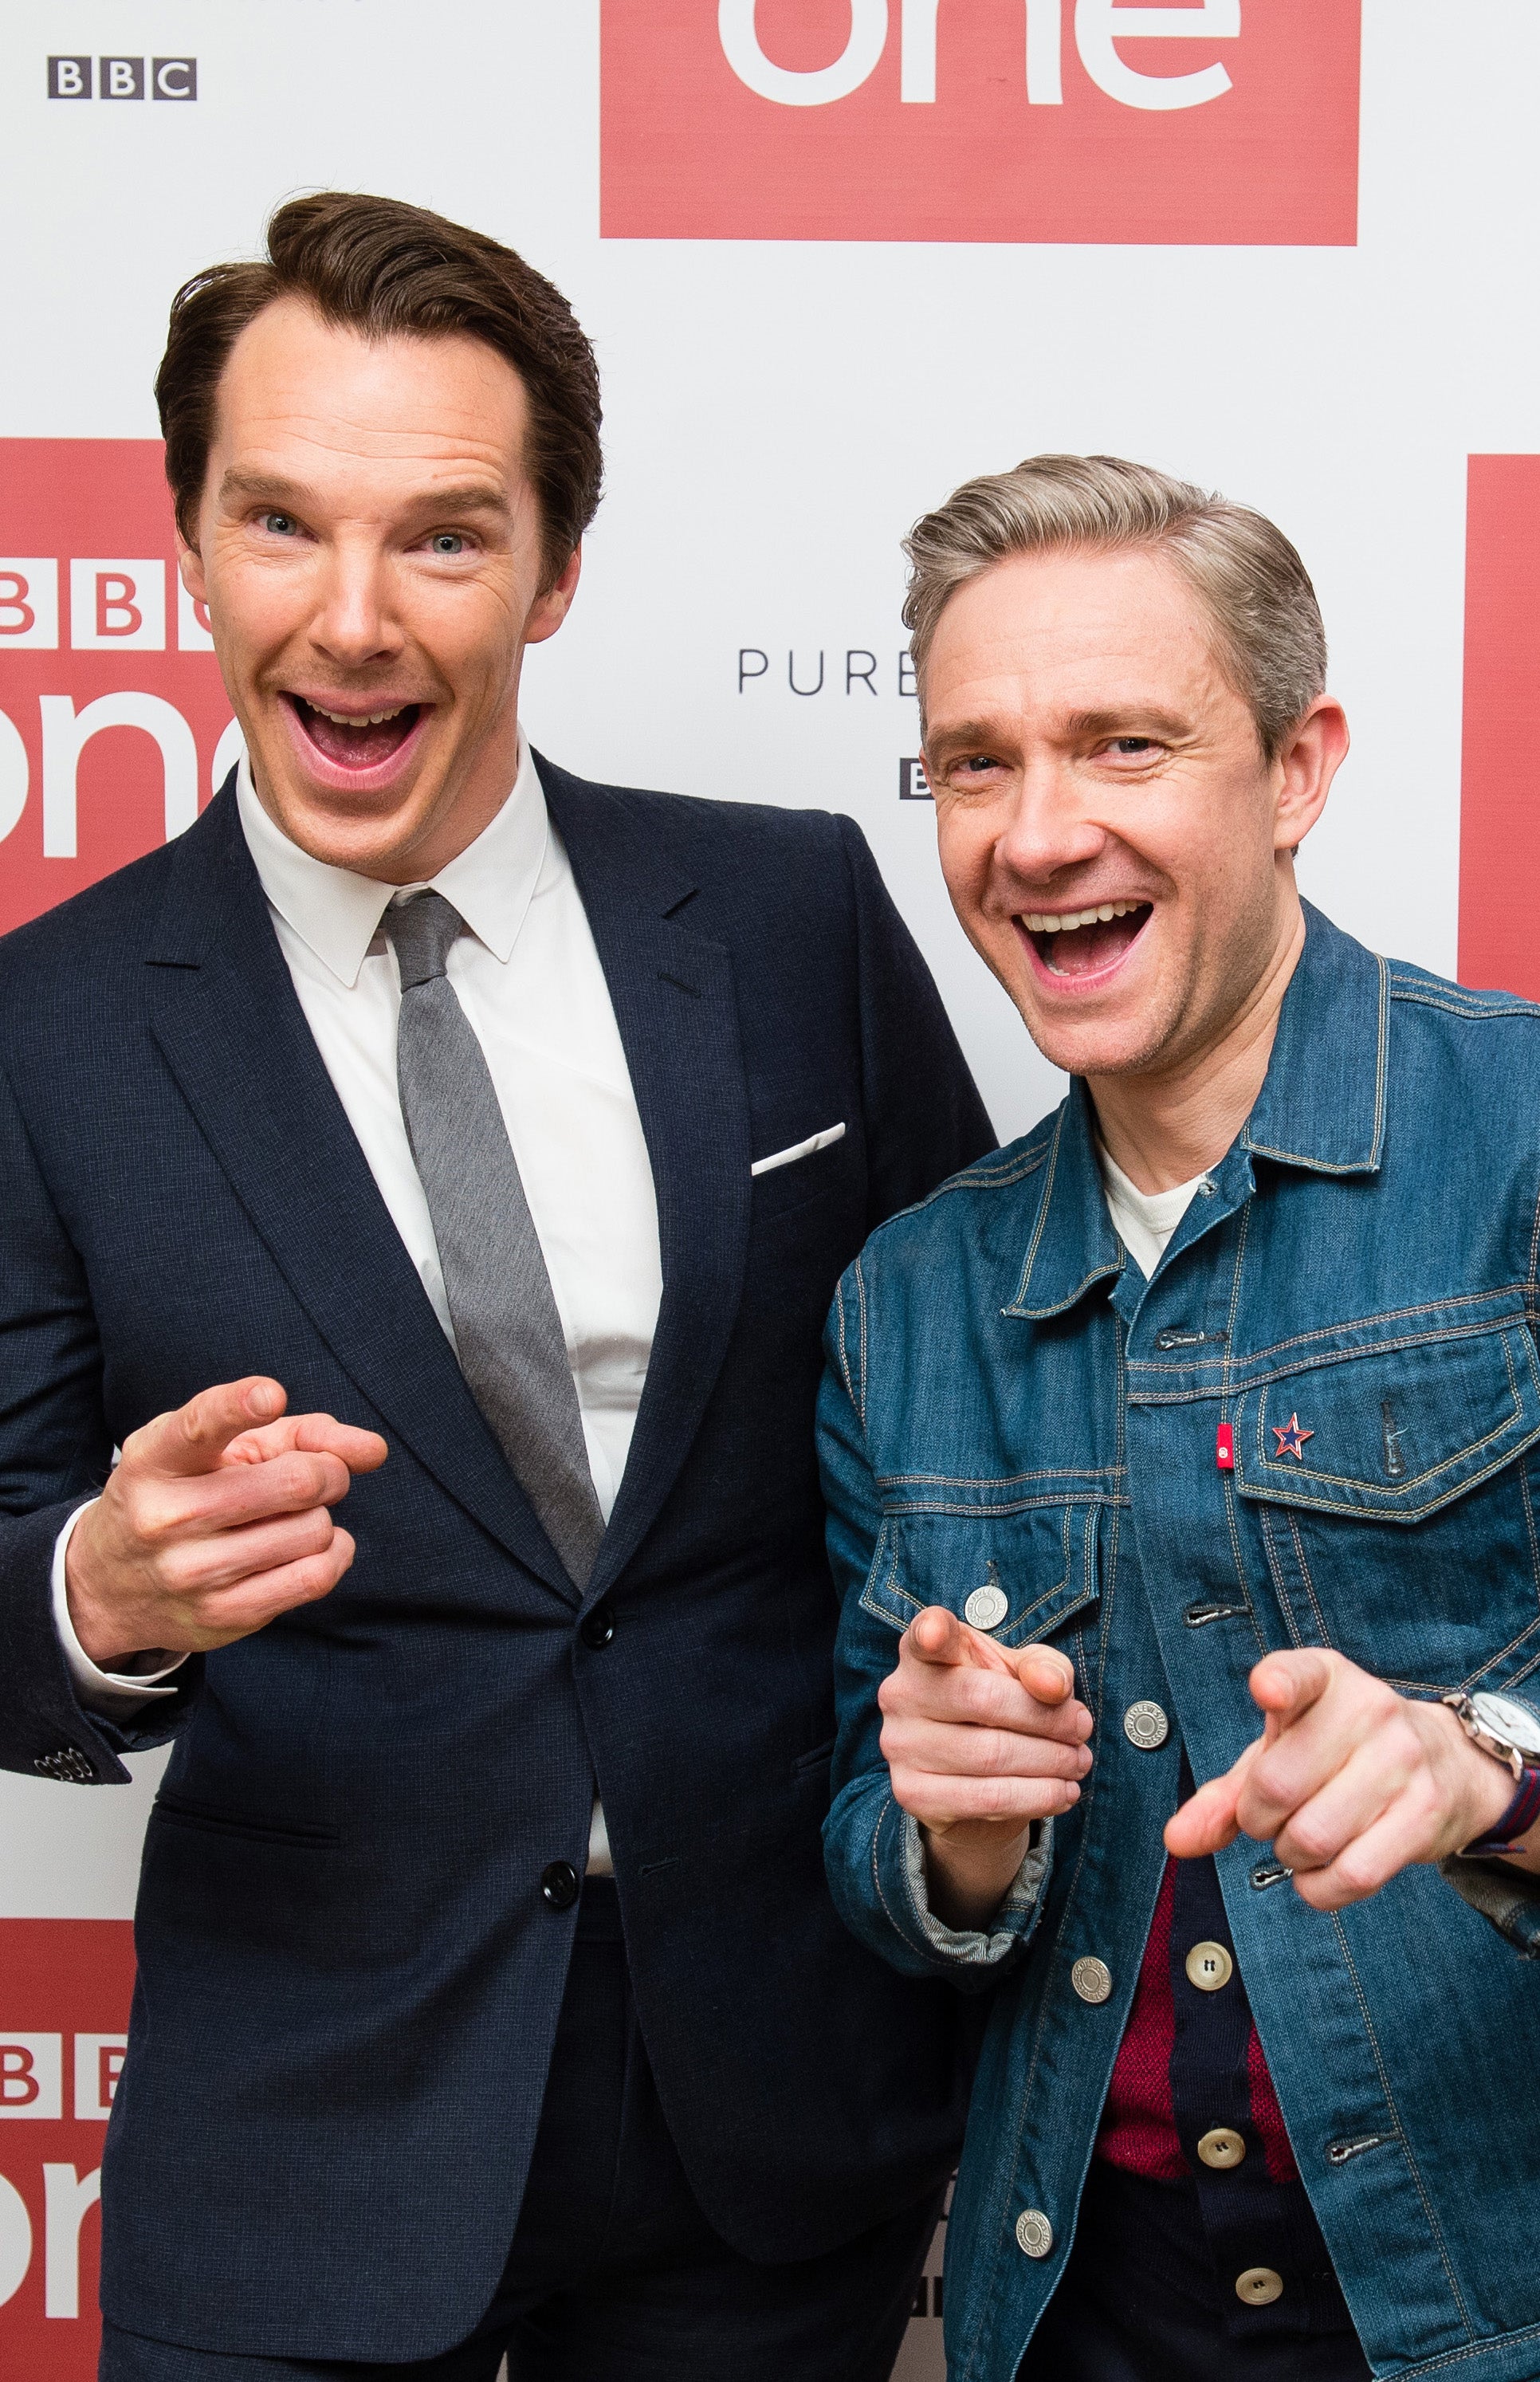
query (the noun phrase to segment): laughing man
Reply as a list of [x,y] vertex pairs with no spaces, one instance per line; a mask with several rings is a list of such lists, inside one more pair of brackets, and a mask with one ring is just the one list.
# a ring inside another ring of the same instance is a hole
[[967,2077],[952,1994],[892,1973],[839,1928],[823,1877],[836,1616],[812,1446],[821,1328],[836,1282],[867,1234],[993,1140],[930,980],[849,821],[585,782],[531,750],[518,709],[525,657],[563,625],[600,488],[599,393],[593,353],[564,298],[521,258],[484,235],[386,198],[322,192],[278,210],[263,260],[213,266],[178,293],[158,386],[186,586],[203,600],[249,756],[187,835],[5,940],[0,962],[0,1762],[78,1787],[126,1779],[125,1755],[174,1742],[149,1827],[136,1929],[140,1984],[103,2167],[104,2382],[886,2382],[959,2136]]
[[950,2235],[949,2372],[971,2382],[1340,2382],[1372,2374],[1514,2382],[1540,2369],[1540,2286],[1522,2208],[1534,2179],[1540,1886],[1540,1538],[1534,1508],[1540,1387],[1533,1334],[1540,1230],[1540,1011],[1375,957],[1300,901],[1293,864],[1349,745],[1312,585],[1293,547],[1263,518],[1149,470],[1106,459],[1047,457],[965,486],[913,533],[909,605],[944,874],[964,927],[1071,1087],[1058,1112],[879,1232],[842,1283],[830,1325],[822,1429],[831,1547],[845,1600],[829,1872],[848,1922],[897,1967],[995,1995]]

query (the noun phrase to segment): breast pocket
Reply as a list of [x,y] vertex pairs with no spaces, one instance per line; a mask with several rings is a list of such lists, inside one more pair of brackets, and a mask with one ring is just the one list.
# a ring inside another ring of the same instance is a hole
[[1540,1658],[1540,1546],[1531,1480],[1531,1453],[1540,1436],[1540,1382],[1529,1332],[1518,1325],[1312,1366],[1250,1393],[1235,1409],[1236,1486],[1255,1509],[1270,1573],[1294,1632],[1302,1642],[1329,1645],[1396,1686],[1433,1688],[1510,1680]]
[[1082,1618],[1099,1595],[1097,1552],[1099,1504],[1086,1502],[1039,1506],[1008,1514],[971,1507],[966,1513],[905,1512],[886,1517],[862,1600],[864,1608],[900,1631],[927,1605],[943,1605],[1005,1646],[1024,1645],[1048,1637],[1072,1620]]

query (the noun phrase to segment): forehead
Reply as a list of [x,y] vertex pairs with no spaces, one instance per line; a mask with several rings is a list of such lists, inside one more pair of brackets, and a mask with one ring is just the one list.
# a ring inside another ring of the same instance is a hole
[[384,485],[422,471],[474,467],[510,481],[520,473],[528,409],[523,385],[510,364],[483,340],[465,336],[365,338],[351,327],[328,324],[302,301],[284,297],[263,310],[236,340],[218,384],[214,442],[223,466],[280,467],[312,478],[375,473]]
[[949,714],[1050,709],[1101,710],[1133,702],[1203,707],[1232,695],[1216,661],[1214,624],[1201,598],[1168,558],[1145,548],[1106,551],[1068,550],[1013,557],[989,568],[953,594],[940,615],[924,670],[926,717],[932,726]]

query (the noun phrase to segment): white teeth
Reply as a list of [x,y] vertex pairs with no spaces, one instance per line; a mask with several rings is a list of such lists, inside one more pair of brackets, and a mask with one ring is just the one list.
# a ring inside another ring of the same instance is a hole
[[394,709],[363,716],[343,715],[329,711],[312,703],[309,707],[336,724],[350,728],[384,723],[398,716],[408,706],[400,705]]
[[1105,902],[1096,907],[1063,914],[1026,914],[1024,922],[1029,931],[1052,934],[1069,931],[1096,923],[1104,923],[1130,914],[1146,905],[1139,902]]

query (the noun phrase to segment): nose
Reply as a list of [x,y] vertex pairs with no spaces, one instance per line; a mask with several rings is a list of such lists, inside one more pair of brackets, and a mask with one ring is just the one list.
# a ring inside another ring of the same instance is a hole
[[311,632],[312,645],[338,668],[355,669],[393,658],[401,649],[405,637],[394,612],[391,572],[385,557],[367,540],[337,540],[328,552]]
[[1099,858],[1108,841],[1107,831],[1090,816],[1070,772],[1062,769],[1052,756],[1031,759],[1023,770],[1017,795],[996,847],[996,863],[1034,890],[1043,891],[1059,873]]

